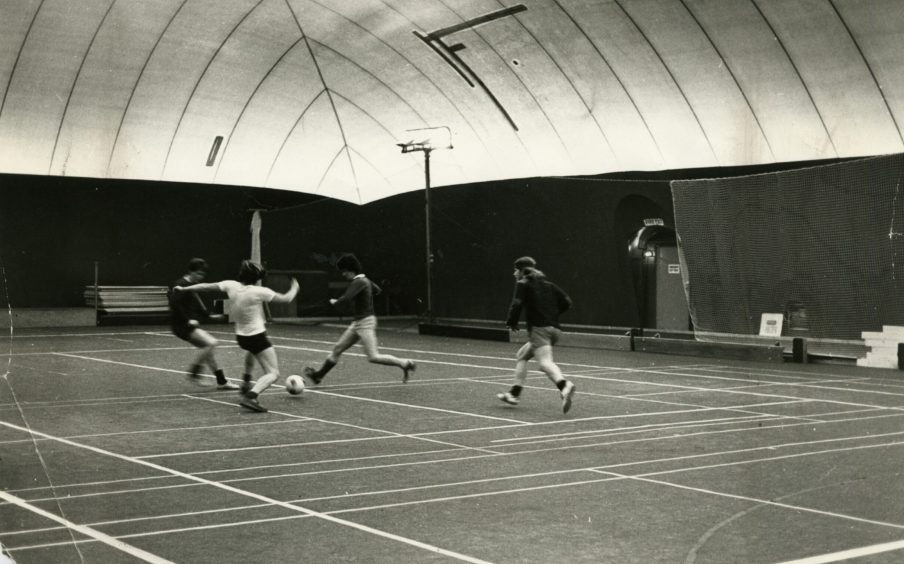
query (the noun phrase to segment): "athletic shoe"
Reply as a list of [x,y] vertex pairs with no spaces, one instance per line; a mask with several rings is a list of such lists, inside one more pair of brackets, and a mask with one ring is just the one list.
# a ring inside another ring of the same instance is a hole
[[239,390],[240,386],[228,381],[217,384],[217,390]]
[[414,372],[416,369],[416,365],[414,361],[408,360],[406,364],[403,368],[403,383],[407,383],[410,377],[410,372]]
[[256,398],[252,398],[244,397],[240,402],[241,406],[256,412],[266,412],[268,411],[265,407],[261,406]]
[[305,367],[303,371],[303,379],[305,382],[306,386],[314,386],[318,385],[321,381],[323,377],[318,377],[314,369],[309,367]]
[[512,405],[519,405],[520,399],[509,392],[505,392],[503,393],[497,393],[496,397],[505,403]]
[[574,383],[570,381],[567,381],[561,392],[563,413],[568,413],[572,405],[572,398],[576,390],[576,387]]

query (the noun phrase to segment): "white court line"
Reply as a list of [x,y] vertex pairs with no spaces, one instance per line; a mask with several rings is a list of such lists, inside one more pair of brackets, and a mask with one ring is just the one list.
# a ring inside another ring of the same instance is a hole
[[[714,468],[735,466],[762,462],[766,462],[842,452],[902,445],[904,442],[894,442],[875,445],[862,445],[783,455],[772,457],[745,460],[701,466],[693,466],[637,475],[641,477],[659,476],[684,472],[705,470]],[[849,438],[835,439],[751,448],[689,456],[676,457],[616,464],[592,468],[578,468],[566,470],[559,470],[535,474],[537,476],[558,474],[588,470],[604,470],[610,468],[614,468],[683,460],[694,458],[751,452],[759,450],[769,450],[790,446],[798,446],[842,440],[851,440],[864,437],[851,437]],[[446,460],[432,461],[423,461],[414,464],[442,463],[446,462],[484,458],[488,455],[483,455]],[[341,469],[336,471],[355,471],[407,465],[399,464],[397,465],[383,465],[372,467]],[[385,507],[414,504],[419,502],[409,502],[401,504],[393,504],[359,508],[356,510],[367,510]],[[142,490],[124,490],[120,492],[105,492],[109,493],[131,493],[165,488],[149,488]],[[335,471],[325,471],[321,472],[289,474],[285,476],[295,476],[330,473]],[[256,478],[244,478],[231,481],[233,482],[272,478],[272,475]],[[526,491],[530,489],[542,489],[547,486],[506,491],[496,493],[514,493],[518,491]],[[353,497],[368,494],[363,492],[358,494],[347,494],[334,496],[341,498]],[[102,492],[71,497],[86,497],[92,495],[106,495]],[[499,456],[513,456],[524,453],[508,453]],[[443,497],[440,501],[457,499],[453,497]],[[191,483],[183,485],[166,487],[190,487]],[[355,511],[355,509],[341,510],[341,512]],[[474,497],[482,494],[473,494],[465,497]],[[425,503],[435,501],[426,499]],[[901,433],[891,433],[888,435],[896,435]],[[301,502],[308,500],[295,500]]]
[[[327,425],[348,427],[373,433],[380,433],[399,438],[405,438],[437,444],[470,450],[488,452],[494,452],[478,447],[474,447],[433,439],[381,429],[368,427],[341,422],[309,417],[309,420],[323,423]],[[211,398],[189,396],[193,399],[200,401],[206,401],[226,405],[234,405],[234,404]],[[274,413],[280,415],[292,416],[292,414],[271,411],[270,413]]]
[[[481,418],[502,421],[518,424],[524,424],[523,421],[480,414],[423,406],[370,398],[359,397],[312,389],[308,389],[306,392],[338,397],[356,400],[411,408],[415,409],[435,411],[450,414]],[[84,360],[94,361],[137,368],[174,373],[184,374],[184,371],[137,364],[65,353],[52,353],[56,355],[69,357]],[[353,356],[367,356],[354,353]],[[482,368],[492,368],[490,367],[479,367]]]
[[[313,460],[298,462],[208,470],[193,472],[194,475],[221,475],[259,470],[269,470],[297,466],[329,465],[344,462],[356,462],[386,458],[400,458],[454,452],[468,451],[466,448],[450,448],[411,452],[392,453],[368,456]],[[57,485],[56,489],[83,488],[94,486],[104,486],[125,483],[160,480],[175,479],[169,474],[101,481]],[[92,492],[80,494],[67,494],[67,499],[82,497],[91,497],[122,493],[138,493],[146,491],[180,487],[180,484],[170,486],[152,486],[145,488]],[[22,488],[8,491],[12,493],[34,492],[42,490],[54,490],[49,486],[38,486],[27,488]],[[31,502],[52,500],[54,497],[30,499]],[[321,471],[321,473],[344,471],[340,470]],[[408,463],[399,463],[391,466],[404,466]],[[229,479],[219,481],[230,483]],[[442,459],[430,462],[441,462]],[[5,533],[0,532],[0,538]],[[383,466],[372,467],[378,468]]]
[[[620,474],[606,470],[609,466],[602,467],[574,469],[573,472],[584,470],[610,476],[599,480],[584,480],[580,481],[489,492],[478,493],[393,503],[331,511],[327,514],[341,514],[432,503],[489,496],[504,495],[511,495],[528,491],[532,491],[611,481],[616,479],[623,480],[627,479],[654,482],[660,481],[642,477]],[[834,517],[896,528],[904,529],[904,525],[864,519],[837,513],[828,512],[762,500],[763,502],[775,505],[781,505],[787,509],[813,512]],[[778,458],[789,458],[862,449],[904,445],[904,441],[879,445],[872,445],[832,449],[811,453],[801,453],[793,455],[788,455]],[[682,469],[651,473],[643,476],[661,475],[683,471],[694,471],[701,468],[695,467],[687,467]],[[727,463],[723,466],[772,461],[777,457]],[[700,490],[701,493],[709,493],[742,499],[745,497],[704,490]],[[682,486],[663,481],[662,484],[692,490],[696,488]],[[745,498],[752,501],[761,501],[754,498]],[[556,471],[552,473],[561,473],[564,471]],[[337,497],[350,497],[342,495]],[[349,494],[355,496],[360,494]]]
[[805,512],[868,524],[900,529],[904,529],[904,524],[869,519],[797,505],[793,505],[766,499],[734,494],[690,486],[639,476],[626,475],[615,472],[591,469],[591,471],[610,476],[661,485],[708,495],[712,495],[734,499],[791,510],[797,512]]
[[334,439],[330,440],[305,442],[283,443],[268,445],[256,445],[244,447],[236,447],[213,449],[190,451],[182,451],[149,455],[135,456],[134,458],[138,460],[145,460],[161,458],[171,458],[183,456],[191,456],[226,452],[235,453],[251,450],[259,450],[276,449],[311,446],[318,445],[330,445],[402,438],[394,435],[386,435],[388,436],[354,438],[348,439]]
[[[189,351],[194,350],[190,347],[186,346],[178,346],[176,347],[168,346],[166,347],[151,347],[129,348],[103,349],[77,350],[61,352],[57,351],[43,351],[29,352],[11,353],[11,355],[0,353],[0,358],[7,356],[27,357],[30,356],[47,356],[71,354],[91,354],[106,353],[129,352],[146,352],[169,351],[177,351],[175,350]],[[235,345],[221,345],[217,348],[239,348]]]
[[754,415],[674,422],[651,423],[633,426],[597,429],[544,435],[536,435],[520,437],[513,437],[492,440],[491,443],[510,445],[526,442],[536,443],[566,440],[576,440],[625,434],[640,433],[651,431],[659,431],[670,432],[676,430],[705,426],[741,423],[748,423],[752,421],[765,420],[773,421],[787,418],[781,415],[765,414]]
[[[301,514],[278,517],[223,523],[212,525],[200,525],[191,527],[187,527],[149,531],[140,533],[122,534],[117,538],[124,539],[128,539],[141,538],[189,532],[195,532],[218,529],[229,527],[244,527],[252,525],[299,519],[305,519],[312,516]],[[54,548],[60,546],[67,546],[74,543],[57,542],[50,542],[34,545],[28,545],[9,549],[10,553],[50,548]],[[93,542],[90,540],[78,540],[74,542],[78,544]],[[4,564],[1,560],[0,564]]]
[[403,407],[420,410],[435,411],[448,414],[479,418],[512,423],[518,425],[526,425],[527,423],[523,421],[507,418],[492,416],[476,413],[459,411],[420,405],[397,402],[342,394],[320,390],[313,390],[307,389],[304,391],[322,395],[367,402]]
[[[795,425],[774,425],[772,426],[760,426],[741,429],[694,433],[684,435],[615,441],[585,445],[555,447],[511,452],[477,451],[483,454],[445,459],[386,464],[282,474],[278,477],[293,477],[323,475],[347,472],[358,472],[381,469],[459,462],[499,456],[516,456],[582,448],[616,445],[657,440],[668,440],[732,432],[755,431],[764,431],[773,428],[783,428]],[[722,451],[657,459],[635,461],[594,467],[598,469],[615,468],[741,454],[758,451],[807,446],[826,443],[901,435],[904,431],[879,435],[870,435],[817,440]],[[904,444],[901,441],[876,445],[863,445],[784,455],[765,458],[714,464],[647,473],[641,476],[650,476],[739,465],[756,462],[787,459],[805,456]],[[136,489],[131,489],[73,495],[69,497],[92,497],[188,487],[192,487],[198,484],[182,484]],[[222,480],[222,484],[273,479],[272,475]],[[216,470],[195,473],[195,475],[247,471],[247,467],[238,469]],[[273,465],[273,467],[281,467],[306,464],[307,463]],[[53,501],[55,497],[37,499],[32,501]],[[471,450],[465,447],[459,450]]]
[[[873,445],[861,445],[754,459],[702,466],[693,466],[654,472],[633,476],[617,477],[622,475],[606,470],[610,468],[658,462],[668,459],[595,467],[584,467],[524,475],[528,477],[539,477],[589,471],[610,475],[605,478],[560,484],[538,486],[444,497],[413,501],[361,507],[327,512],[331,514],[361,511],[447,501],[485,496],[513,494],[522,492],[609,481],[628,478],[633,479],[704,470],[719,467],[727,467],[820,455],[859,450],[904,445],[904,441]],[[373,491],[297,500],[297,502],[368,496],[383,493],[395,493],[433,489],[447,485],[465,485],[469,483],[504,480],[506,477],[491,479],[483,479],[447,484],[438,484],[393,490]],[[833,514],[842,518],[853,518],[842,514]],[[136,518],[125,521],[139,521],[146,518]],[[762,449],[758,448],[736,452],[742,452]],[[891,526],[900,528],[904,526],[892,524]],[[150,518],[156,519],[166,516],[155,516]],[[662,482],[667,485],[675,485],[668,482]],[[684,459],[688,457],[676,457],[676,459]],[[796,506],[788,506],[796,510]],[[224,527],[231,524],[223,524]],[[880,524],[884,522],[874,522]]]
[[124,362],[92,357],[69,353],[64,353],[54,352],[53,356],[60,356],[82,360],[92,361],[143,369],[157,371],[180,374],[184,375],[186,370],[180,370],[157,367]]
[[[832,390],[839,389],[825,384],[829,384],[862,382],[861,378],[852,378],[850,379],[829,379],[806,381],[776,382],[769,382],[757,381],[743,385],[722,387],[718,389],[725,390],[738,390],[753,389],[765,387],[810,387],[818,389]],[[633,397],[640,397],[648,395],[659,395],[673,393],[687,393],[684,391],[660,391],[655,392],[636,394],[632,394]],[[846,390],[849,388],[840,388]]]
[[[21,508],[61,524],[70,530],[78,532],[146,562],[157,564],[173,564],[172,562],[119,540],[87,526],[81,525],[32,505],[23,500],[0,490],[0,498]],[[29,429],[19,428],[19,429],[30,433]],[[73,542],[62,543],[67,546]]]
[[823,564],[856,558],[904,549],[904,540],[895,541],[877,544],[831,553],[821,555],[786,561],[780,564]]
[[419,541],[342,519],[301,506],[281,501],[259,494],[230,486],[222,483],[209,480],[160,465],[102,449],[53,436],[45,433],[0,421],[0,424],[8,428],[53,440],[73,447],[87,450],[98,454],[141,465],[182,478],[186,480],[206,485],[277,506],[293,511],[372,534],[383,538],[395,541],[460,560],[476,564],[491,564],[485,561]]
[[[890,406],[880,406],[858,402],[850,402],[825,398],[793,396],[773,393],[759,393],[744,391],[736,391],[729,388],[711,388],[673,384],[665,384],[661,383],[598,377],[576,376],[578,378],[586,378],[602,382],[612,382],[642,384],[658,387],[666,387],[717,394],[724,394],[761,397],[779,399],[805,401],[825,403],[855,407],[870,407],[904,411],[904,407]],[[735,381],[739,379],[699,376],[704,378]],[[664,373],[670,375],[694,377],[699,377],[692,374]],[[765,385],[780,384],[763,381]],[[649,371],[655,373],[657,371]]]

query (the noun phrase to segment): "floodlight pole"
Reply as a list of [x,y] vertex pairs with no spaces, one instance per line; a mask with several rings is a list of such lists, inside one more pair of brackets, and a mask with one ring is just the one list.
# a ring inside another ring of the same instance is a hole
[[431,226],[430,222],[431,214],[430,189],[430,158],[431,148],[426,147],[423,149],[425,162],[425,227],[426,249],[426,264],[427,290],[426,294],[427,306],[427,318],[430,323],[434,322],[432,298],[432,273],[433,255],[431,239]]
[[450,139],[446,144],[438,146],[429,138],[421,140],[413,140],[402,143],[397,143],[403,154],[419,151],[424,153],[425,187],[425,229],[426,251],[426,316],[429,322],[434,322],[433,297],[433,268],[434,256],[431,238],[431,210],[430,189],[431,185],[430,170],[430,160],[431,152],[436,148],[452,149],[451,138],[448,127],[443,126],[438,128],[427,128],[408,130],[410,132],[423,132],[432,130],[445,129]]

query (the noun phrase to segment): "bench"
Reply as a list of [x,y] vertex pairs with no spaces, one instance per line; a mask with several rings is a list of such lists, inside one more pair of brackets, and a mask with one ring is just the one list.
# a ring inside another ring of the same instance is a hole
[[168,286],[97,286],[90,285],[85,287],[84,295],[86,306],[94,307],[97,313],[97,325],[136,323],[151,324],[165,323],[169,320]]

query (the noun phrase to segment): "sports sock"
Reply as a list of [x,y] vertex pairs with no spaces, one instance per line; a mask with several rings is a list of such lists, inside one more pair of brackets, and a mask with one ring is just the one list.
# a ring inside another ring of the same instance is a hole
[[227,380],[224,372],[223,369],[218,369],[213,372],[215,373],[217,384],[226,384]]
[[319,379],[322,379],[332,368],[336,366],[337,362],[332,361],[328,357],[324,362],[320,369],[315,372],[315,376]]
[[200,375],[200,374],[202,370],[202,366],[199,364],[192,364],[189,369],[190,374],[194,376]]
[[518,385],[513,385],[510,391],[511,395],[515,397],[520,397],[521,392],[522,390],[522,386]]
[[555,383],[560,392],[565,386],[567,382],[567,380],[563,379]]
[[251,391],[250,391],[245,394],[245,396],[246,398],[251,399],[255,399],[258,397],[258,393]]
[[252,378],[252,375],[247,373],[244,373],[242,376],[244,382],[246,382],[250,383]]

